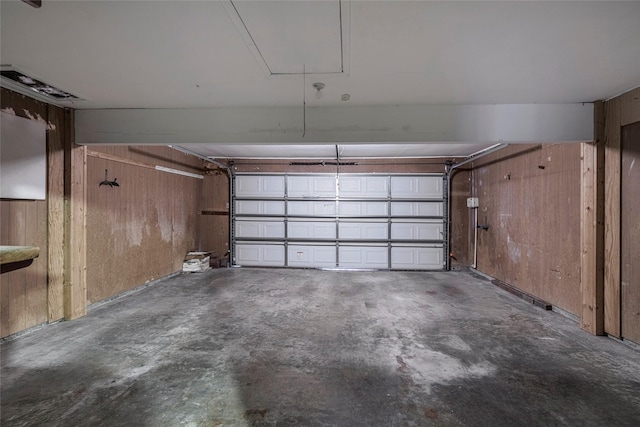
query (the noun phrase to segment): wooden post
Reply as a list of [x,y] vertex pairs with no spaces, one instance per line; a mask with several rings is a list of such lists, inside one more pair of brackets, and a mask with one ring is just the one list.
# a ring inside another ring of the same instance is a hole
[[73,112],[69,111],[67,116],[69,128],[69,136],[65,142],[65,272],[64,295],[64,316],[68,321],[85,315],[87,306],[86,269],[86,146],[75,145],[73,134]]
[[[582,143],[581,152],[581,238],[581,290],[582,296],[581,327],[592,334],[597,335],[604,335],[604,145],[602,140],[598,139],[598,132],[596,132],[596,140],[592,143]],[[596,124],[602,121],[604,113],[604,106],[603,102],[597,102],[594,111]]]
[[613,336],[621,338],[621,267],[620,240],[621,222],[621,143],[620,98],[616,98],[606,102],[606,116],[604,125],[605,153],[605,236],[604,259],[604,292],[605,320],[604,331]]
[[47,289],[47,322],[56,321],[64,317],[63,303],[64,283],[64,220],[65,216],[64,203],[64,142],[67,135],[66,116],[63,109],[48,105],[48,118],[53,127],[48,131],[47,162],[47,253],[48,278]]

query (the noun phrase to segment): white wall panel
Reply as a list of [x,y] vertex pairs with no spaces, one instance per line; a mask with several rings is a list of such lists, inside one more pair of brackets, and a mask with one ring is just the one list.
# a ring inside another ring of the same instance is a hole
[[392,198],[409,198],[438,199],[443,198],[443,180],[442,176],[391,176],[391,194]]
[[392,222],[391,227],[391,239],[404,240],[442,240],[444,236],[443,233],[444,229],[443,222],[426,221],[413,223],[405,222]]
[[285,201],[244,200],[239,200],[235,202],[235,215],[284,215],[285,209]]
[[444,216],[444,206],[442,202],[391,202],[391,216]]
[[332,268],[336,267],[336,249],[335,245],[328,246],[314,245],[288,245],[288,266],[295,267],[307,267],[328,268]]
[[333,216],[336,212],[336,203],[332,201],[288,201],[288,215],[293,215],[325,216]]
[[285,253],[284,249],[284,245],[262,244],[236,244],[235,253],[236,264],[243,266],[272,266],[279,267],[284,266]]
[[370,201],[363,202],[357,201],[339,201],[339,216],[387,216],[388,212],[388,203],[383,201],[376,202]]
[[285,229],[283,221],[253,220],[236,220],[236,237],[247,238],[285,238]]
[[344,268],[366,268],[385,269],[389,267],[388,262],[388,248],[385,246],[339,246],[339,267]]
[[355,176],[341,175],[339,178],[339,193],[340,197],[382,198],[387,198],[389,194],[389,176]]
[[289,221],[287,225],[288,227],[288,237],[291,238],[325,239],[336,239],[336,224],[334,221],[330,222],[324,221]]
[[336,197],[336,177],[323,175],[317,176],[299,176],[293,175],[287,177],[287,196],[293,198],[303,198]]
[[285,191],[284,176],[276,176],[266,175],[264,176],[240,175],[235,177],[235,193],[237,197],[262,197],[266,198],[273,197],[284,197]]
[[443,258],[443,247],[408,247],[396,246],[391,248],[391,268],[397,269],[418,270],[425,269],[442,270],[444,265]]
[[338,226],[339,239],[387,239],[388,235],[388,223],[386,222],[340,222]]

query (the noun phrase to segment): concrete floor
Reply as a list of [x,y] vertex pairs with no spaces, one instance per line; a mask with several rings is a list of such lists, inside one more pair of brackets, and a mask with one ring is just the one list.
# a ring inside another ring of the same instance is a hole
[[640,425],[640,351],[607,338],[590,336],[563,315],[539,309],[495,287],[485,279],[468,272],[345,272],[263,269],[223,269],[199,274],[181,275],[91,310],[84,318],[47,327],[2,344],[1,426],[251,426],[499,426],[536,425],[605,426]]

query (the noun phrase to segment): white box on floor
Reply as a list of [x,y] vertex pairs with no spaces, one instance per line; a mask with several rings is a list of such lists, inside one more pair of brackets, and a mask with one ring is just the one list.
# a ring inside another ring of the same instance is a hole
[[210,252],[188,252],[183,262],[183,272],[200,272],[205,271],[210,269]]

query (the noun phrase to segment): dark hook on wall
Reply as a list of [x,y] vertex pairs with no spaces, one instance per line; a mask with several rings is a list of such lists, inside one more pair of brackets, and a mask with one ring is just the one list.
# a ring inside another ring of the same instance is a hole
[[489,227],[487,220],[487,217],[485,217],[485,223],[483,224],[479,224],[478,223],[477,228],[482,229],[486,231],[488,231]]
[[105,169],[105,178],[101,183],[100,181],[99,186],[106,185],[112,187],[119,187],[119,185],[117,182],[117,178],[114,178],[113,182],[108,179],[108,169]]

